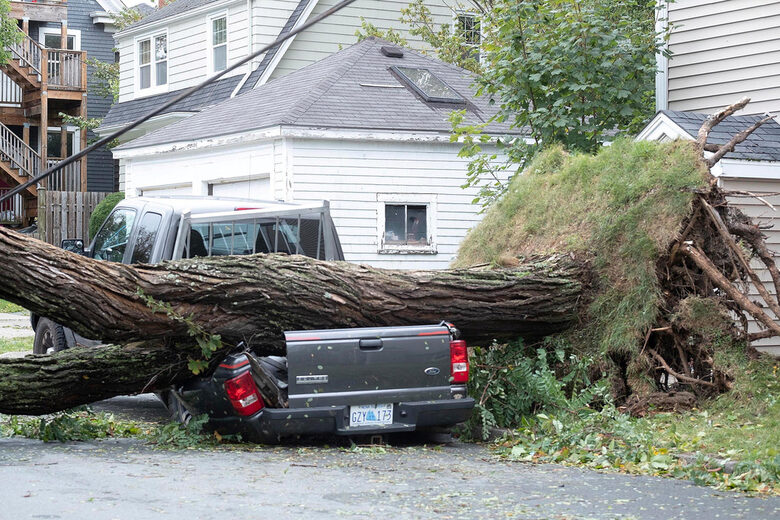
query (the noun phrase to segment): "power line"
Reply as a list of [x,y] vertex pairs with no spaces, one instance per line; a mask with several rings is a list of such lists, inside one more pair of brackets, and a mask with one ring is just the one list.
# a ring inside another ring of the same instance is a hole
[[110,142],[159,114],[203,88],[271,49],[322,21],[355,1],[356,0],[343,0],[339,3],[303,25],[280,37],[270,44],[247,56],[221,72],[192,87],[133,123],[97,141],[83,150],[64,159],[33,178],[11,190],[4,195],[0,197],[0,204],[22,191],[48,177],[55,172],[80,159],[92,151]]

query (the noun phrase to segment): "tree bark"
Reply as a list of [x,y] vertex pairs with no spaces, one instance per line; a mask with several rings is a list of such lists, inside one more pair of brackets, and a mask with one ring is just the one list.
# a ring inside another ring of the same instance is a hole
[[453,322],[467,340],[487,344],[494,338],[521,337],[536,338],[566,329],[575,320],[589,275],[588,264],[564,255],[528,261],[513,269],[467,269],[436,271],[394,271],[340,262],[324,262],[302,256],[266,255],[203,258],[153,265],[132,266],[89,259],[0,228],[0,297],[71,328],[83,336],[126,345],[68,351],[49,356],[29,356],[21,360],[0,359],[0,413],[46,413],[121,394],[159,389],[192,375],[186,369],[186,359],[202,357],[186,325],[148,307],[139,293],[169,305],[178,316],[186,316],[208,333],[221,335],[225,348],[215,354],[215,360],[243,340],[260,355],[284,353],[284,330],[354,327],[389,326]]
[[226,343],[245,341],[263,353],[280,353],[283,349],[282,334],[284,330],[404,325],[452,321],[469,340],[484,341],[505,337],[540,337],[566,328],[574,318],[587,268],[567,255],[532,261],[513,269],[469,269],[430,271],[397,271],[339,262],[325,262],[302,256],[266,255],[203,258],[152,265],[132,266],[89,259],[0,228],[0,258],[4,259],[0,275],[0,297],[68,326],[85,336],[113,343],[157,339],[188,340],[188,328],[161,313],[154,313],[139,296],[139,290],[156,300],[170,304],[179,315],[189,316],[208,333],[219,334]]

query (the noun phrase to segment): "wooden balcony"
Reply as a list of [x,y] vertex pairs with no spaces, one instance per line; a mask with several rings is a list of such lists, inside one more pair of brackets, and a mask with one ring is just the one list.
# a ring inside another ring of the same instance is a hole
[[10,18],[21,19],[26,18],[32,21],[55,22],[59,22],[63,20],[67,20],[67,0],[40,0],[18,1],[13,0],[9,2],[11,7],[10,12]]

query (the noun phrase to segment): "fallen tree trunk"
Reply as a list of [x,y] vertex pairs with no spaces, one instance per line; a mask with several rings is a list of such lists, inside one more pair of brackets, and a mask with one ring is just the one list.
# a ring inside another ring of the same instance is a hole
[[510,337],[541,337],[564,329],[573,321],[587,274],[586,264],[564,255],[534,260],[512,269],[470,269],[427,271],[394,271],[340,262],[325,262],[302,256],[264,255],[201,258],[160,264],[134,266],[98,261],[67,252],[34,239],[0,228],[0,256],[4,263],[0,273],[0,297],[70,327],[83,336],[109,342],[146,341],[165,338],[170,341],[191,341],[187,325],[149,307],[140,294],[171,306],[176,315],[189,316],[199,327],[233,345],[243,340],[261,354],[282,353],[284,330],[405,325],[437,323],[443,320],[454,322],[468,340],[482,341]]
[[[175,317],[185,317],[200,330],[222,336],[222,346],[211,358],[212,367],[242,340],[258,354],[284,354],[283,330],[404,325],[450,321],[458,326],[467,340],[488,343],[494,338],[543,336],[566,329],[574,320],[588,276],[588,264],[564,255],[530,261],[511,269],[465,269],[445,271],[391,271],[339,262],[326,263],[302,256],[264,255],[194,259],[151,266],[131,266],[87,259],[0,227],[0,256],[5,260],[0,275],[0,297],[70,327],[84,336],[122,345],[71,349],[52,355],[0,360],[0,414],[45,414],[117,395],[159,390],[192,376],[187,361],[203,357],[192,336],[192,326]],[[152,308],[163,302],[173,316]]]

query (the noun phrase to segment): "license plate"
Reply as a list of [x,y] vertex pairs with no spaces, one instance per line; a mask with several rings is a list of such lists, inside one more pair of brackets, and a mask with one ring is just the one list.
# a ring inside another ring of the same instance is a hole
[[350,426],[384,425],[393,423],[393,404],[382,404],[360,405],[350,406]]

